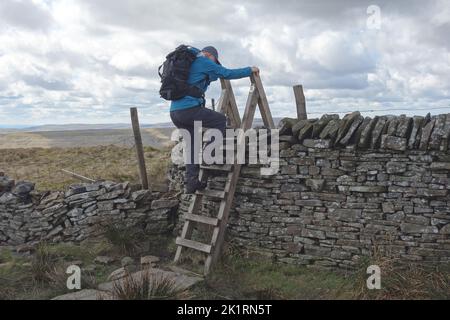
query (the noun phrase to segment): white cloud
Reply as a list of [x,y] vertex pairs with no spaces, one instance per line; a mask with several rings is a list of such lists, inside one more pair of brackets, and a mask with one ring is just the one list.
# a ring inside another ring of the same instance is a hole
[[0,25],[7,26],[22,28],[32,30],[45,30],[51,27],[54,22],[46,4],[42,1],[16,0],[8,0],[0,2]]
[[296,56],[297,59],[305,60],[310,63],[318,65],[328,72],[340,74],[346,74],[368,72],[374,68],[374,62],[370,56],[370,53],[361,40],[359,36],[353,36],[345,33],[334,31],[325,31],[312,38],[299,41]]
[[[372,1],[351,0],[344,3],[335,1],[285,1],[281,3],[270,1],[231,1],[219,0],[206,5],[203,1],[121,0],[3,0],[0,5],[0,124],[32,124],[56,122],[128,122],[128,107],[138,106],[145,117],[142,122],[168,121],[168,103],[159,98],[157,68],[166,54],[180,43],[188,43],[200,48],[212,44],[219,49],[221,63],[231,68],[259,65],[274,116],[296,115],[291,85],[303,83],[307,97],[308,109],[312,115],[325,111],[407,108],[403,113],[424,114],[423,107],[448,107],[450,100],[450,46],[447,39],[450,31],[450,17],[448,1],[377,1],[381,9],[382,21],[380,30],[366,30],[366,8]],[[248,91],[248,80],[234,81],[236,98],[242,111]],[[217,99],[220,92],[218,83],[214,83],[206,95]]]

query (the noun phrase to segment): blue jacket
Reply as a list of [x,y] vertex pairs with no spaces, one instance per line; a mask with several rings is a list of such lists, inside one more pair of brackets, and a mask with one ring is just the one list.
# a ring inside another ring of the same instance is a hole
[[[214,62],[208,58],[202,55],[200,50],[195,48],[191,48],[192,51],[197,54],[197,57],[192,64],[190,68],[190,72],[188,80],[188,84],[194,85],[206,92],[210,82],[215,81],[219,78],[230,79],[237,79],[247,77],[251,75],[251,67],[248,67],[236,69],[228,69]],[[171,101],[170,111],[185,109],[200,105],[204,103],[204,99],[190,96],[186,96],[178,100]]]

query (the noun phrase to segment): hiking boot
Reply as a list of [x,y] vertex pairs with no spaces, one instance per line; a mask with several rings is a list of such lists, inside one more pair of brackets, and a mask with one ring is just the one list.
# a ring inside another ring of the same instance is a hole
[[205,181],[199,181],[199,183],[197,189],[198,190],[204,190],[206,188],[207,184],[207,182]]
[[206,188],[207,184],[207,182],[200,181],[197,179],[193,180],[191,180],[186,183],[185,192],[187,194],[192,194],[196,192],[198,190],[203,190]]

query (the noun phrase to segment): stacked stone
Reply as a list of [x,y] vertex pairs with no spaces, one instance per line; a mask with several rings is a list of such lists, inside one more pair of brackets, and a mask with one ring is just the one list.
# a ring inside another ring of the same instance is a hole
[[[363,256],[369,256],[375,252],[407,262],[414,261],[426,263],[450,263],[450,154],[447,147],[450,130],[449,114],[429,117],[381,116],[373,119],[361,117],[357,112],[345,116],[341,121],[336,115],[326,115],[319,119],[301,120],[284,119],[280,124],[280,172],[275,176],[260,176],[260,167],[245,164],[242,169],[229,222],[228,235],[232,242],[270,255],[283,262],[295,264],[326,267],[355,268]],[[221,183],[224,177],[214,178],[213,183]]]
[[118,225],[122,227],[130,227],[135,226],[143,229],[147,232],[158,234],[170,232],[173,227],[178,200],[165,199],[163,194],[146,190],[136,190],[127,183],[118,183],[107,181],[103,181],[90,184],[73,185],[65,192],[48,192],[40,194],[37,201],[26,203],[22,197],[14,194],[14,189],[9,192],[4,192],[0,198],[0,244],[9,244],[13,245],[43,241],[54,242],[79,241],[102,234],[108,225]]
[[0,201],[4,201],[16,199],[22,202],[28,203],[32,201],[33,192],[34,188],[34,184],[30,182],[26,181],[20,181],[15,184],[15,181],[7,176],[2,172],[0,172]]
[[0,196],[7,192],[11,192],[15,184],[15,181],[7,176],[6,176],[4,172],[0,172]]
[[406,115],[395,116],[391,115],[370,117],[364,117],[358,112],[353,112],[340,119],[338,115],[324,115],[319,119],[300,120],[289,118],[285,118],[280,121],[280,141],[285,142],[298,142],[314,148],[347,147],[362,149],[384,149],[402,151],[409,149],[448,151],[449,147],[450,123],[450,114],[432,115],[407,117]]

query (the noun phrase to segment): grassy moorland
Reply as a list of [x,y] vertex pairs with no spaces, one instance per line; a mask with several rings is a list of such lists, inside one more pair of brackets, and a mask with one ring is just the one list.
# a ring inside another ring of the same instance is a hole
[[[83,147],[104,146],[113,144],[115,145],[128,146],[133,144],[133,134],[131,129],[96,129],[68,130],[62,131],[60,126],[58,131],[42,131],[4,130],[0,129],[0,149],[29,148],[54,148]],[[170,136],[173,128],[141,128],[141,134],[144,145],[160,148],[167,147],[170,143]]]
[[[79,181],[62,172],[61,169],[65,169],[95,180],[102,179],[106,180],[138,182],[139,177],[135,149],[131,147],[111,145],[107,146],[80,147],[68,148],[25,148],[1,149],[0,166],[0,171],[17,180],[26,180],[36,183],[36,190],[55,190],[62,189],[73,183],[78,183]],[[166,169],[170,162],[170,149],[157,149],[146,145],[144,149],[149,181],[156,184],[164,182]]]

